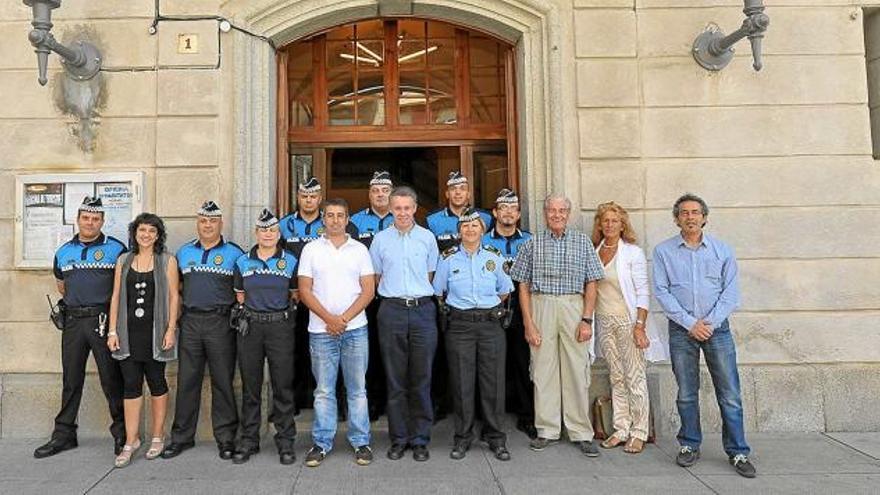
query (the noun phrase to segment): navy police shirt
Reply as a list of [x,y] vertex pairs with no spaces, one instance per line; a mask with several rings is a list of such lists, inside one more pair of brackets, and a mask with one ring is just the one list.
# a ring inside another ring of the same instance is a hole
[[375,235],[394,223],[393,215],[389,212],[385,216],[380,218],[370,207],[368,207],[356,213],[351,218],[351,223],[358,229],[358,234],[356,238],[368,248],[369,248]]
[[[309,222],[303,219],[298,210],[282,218],[279,223],[282,237],[285,244],[285,249],[294,255],[297,260],[300,256],[305,245],[321,236],[326,231],[323,221],[323,212],[317,218]],[[356,228],[350,221],[346,228],[346,232],[354,238],[358,237],[358,233]]]
[[[434,211],[428,215],[426,219],[428,228],[435,236],[437,241],[440,252],[443,252],[459,243],[458,223],[459,217],[451,211],[448,206]],[[487,229],[492,225],[492,217],[486,210],[477,209]]]
[[126,246],[116,238],[102,234],[92,242],[80,242],[78,234],[58,248],[54,257],[53,270],[56,279],[64,282],[65,288],[64,302],[71,307],[109,305],[113,290],[115,265],[118,257],[127,251]]
[[517,229],[511,236],[504,236],[499,233],[494,228],[482,236],[482,244],[489,245],[499,250],[504,259],[504,271],[509,274],[510,269],[512,266],[519,249],[527,240],[531,239],[532,235],[528,232]]
[[232,305],[235,301],[233,289],[233,278],[235,264],[238,258],[245,253],[236,243],[226,241],[221,237],[220,242],[212,248],[205,249],[199,240],[195,239],[183,245],[178,251],[176,255],[183,285],[182,301],[185,308],[200,310],[210,310]]
[[258,247],[254,246],[249,252],[240,256],[235,263],[234,270],[234,291],[245,293],[245,306],[252,310],[262,312],[276,312],[288,309],[290,298],[290,291],[296,289],[296,276],[297,258],[284,249],[278,248],[273,256],[266,261],[261,260],[257,254]]
[[298,210],[283,217],[279,222],[282,238],[285,244],[285,249],[291,252],[294,256],[299,257],[305,244],[315,239],[325,232],[322,215],[319,214],[314,220],[309,222],[303,219]]

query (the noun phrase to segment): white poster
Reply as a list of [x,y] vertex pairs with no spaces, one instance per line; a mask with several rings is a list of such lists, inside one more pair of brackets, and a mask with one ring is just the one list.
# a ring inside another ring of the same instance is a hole
[[131,183],[96,183],[95,188],[96,195],[101,198],[105,213],[105,220],[103,231],[106,235],[115,237],[127,245],[128,241],[128,225],[132,219],[132,204],[134,196]]
[[28,235],[25,237],[23,257],[28,260],[47,260],[51,262],[55,250],[62,244],[71,238],[73,234],[73,226],[63,224],[63,207],[34,205],[26,207],[24,220]]

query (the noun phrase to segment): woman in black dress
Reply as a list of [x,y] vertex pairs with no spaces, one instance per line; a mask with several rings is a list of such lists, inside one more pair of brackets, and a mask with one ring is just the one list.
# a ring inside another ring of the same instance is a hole
[[165,250],[166,233],[163,221],[152,213],[142,213],[129,226],[131,252],[119,257],[116,267],[114,290],[111,301],[108,346],[120,363],[124,382],[124,405],[126,436],[126,444],[115,461],[116,467],[126,467],[141,445],[139,427],[143,400],[141,396],[145,379],[151,392],[152,439],[145,458],[155,459],[164,449],[164,427],[168,398],[168,388],[165,376],[165,362],[177,359],[176,336],[179,284],[176,258]]

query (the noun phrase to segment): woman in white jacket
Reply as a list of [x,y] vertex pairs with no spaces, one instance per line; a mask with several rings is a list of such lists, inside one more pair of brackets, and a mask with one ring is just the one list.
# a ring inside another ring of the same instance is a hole
[[635,454],[642,452],[648,436],[649,420],[649,401],[646,377],[646,353],[652,361],[665,359],[664,347],[654,329],[648,329],[649,288],[646,257],[642,249],[636,243],[635,233],[625,209],[614,202],[599,204],[594,220],[592,240],[605,270],[605,278],[599,281],[596,308],[596,334],[600,355],[604,356],[608,366],[612,391],[613,425],[615,432],[600,445],[606,449],[624,445],[624,452]]

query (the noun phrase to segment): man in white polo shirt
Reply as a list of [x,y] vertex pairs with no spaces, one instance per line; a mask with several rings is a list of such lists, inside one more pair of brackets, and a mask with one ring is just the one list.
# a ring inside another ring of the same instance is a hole
[[300,299],[310,309],[309,340],[312,370],[317,383],[314,400],[315,417],[312,432],[314,444],[306,456],[305,465],[312,467],[319,466],[332,448],[337,426],[336,384],[338,371],[341,365],[347,397],[349,426],[347,437],[353,449],[357,464],[364,465],[371,463],[373,455],[370,446],[370,428],[365,380],[369,350],[366,307],[373,298],[375,289],[374,271],[369,253],[365,246],[348,235],[345,230],[349,220],[348,204],[342,199],[332,199],[325,202],[323,219],[326,230],[323,236],[307,244],[302,251],[298,270]]

